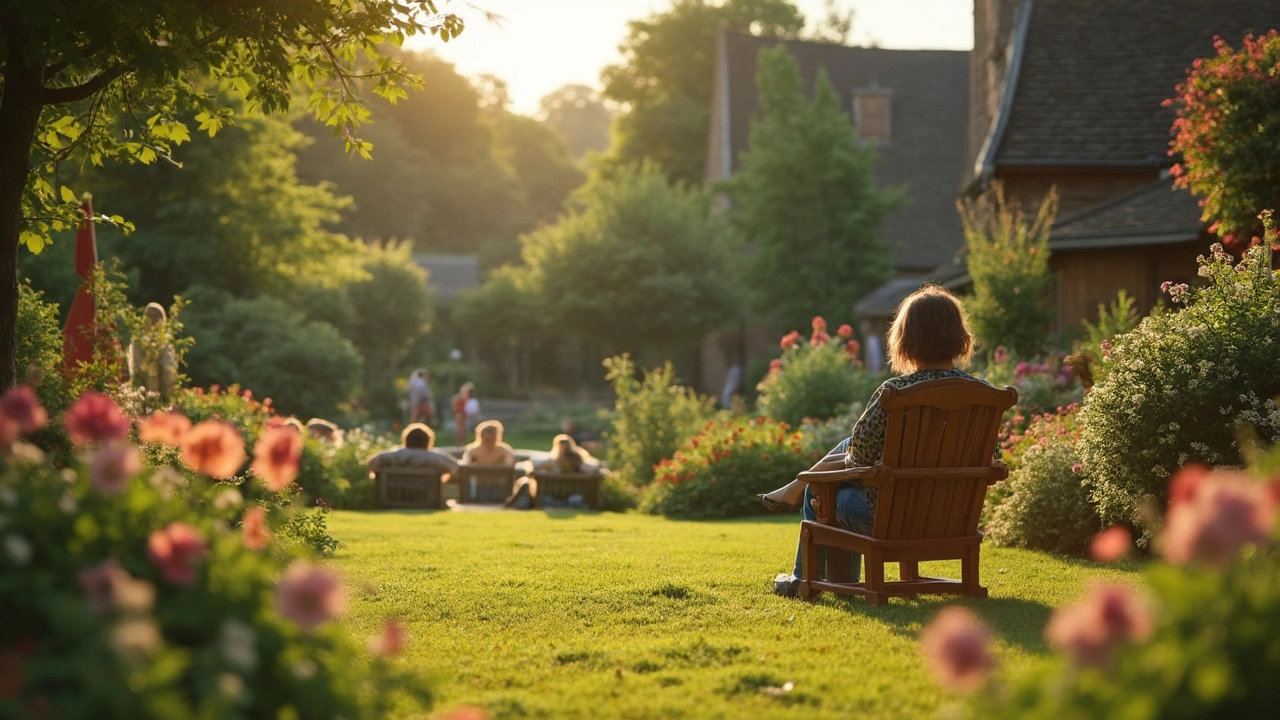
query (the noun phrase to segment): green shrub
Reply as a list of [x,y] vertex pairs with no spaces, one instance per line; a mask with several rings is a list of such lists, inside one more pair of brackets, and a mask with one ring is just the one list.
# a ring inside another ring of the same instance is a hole
[[[1087,335],[1079,347],[1079,353],[1088,357],[1094,384],[1105,379],[1108,368],[1106,362],[1113,339],[1118,336],[1130,332],[1137,327],[1141,319],[1135,308],[1135,300],[1124,291],[1120,290],[1116,300],[1109,306],[1098,304],[1098,323],[1091,323],[1087,320],[1081,321]],[[1158,305],[1152,313],[1158,313],[1162,307]]]
[[600,484],[598,494],[599,510],[611,512],[624,512],[637,508],[641,498],[641,491],[621,478],[615,471],[605,474]]
[[212,385],[207,389],[198,387],[182,389],[175,394],[172,406],[189,419],[193,424],[212,419],[222,420],[233,425],[242,436],[248,438],[256,437],[262,426],[273,413],[271,399],[257,400],[252,392],[234,384],[225,388],[218,385]]
[[281,301],[266,297],[247,299],[234,298],[215,291],[195,289],[190,294],[193,303],[184,317],[187,329],[196,342],[188,357],[188,374],[195,385],[238,385],[251,389],[257,397],[271,398],[280,412],[308,418],[312,416],[333,417],[354,395],[360,381],[361,359],[355,347],[327,323],[307,322],[300,313]]
[[834,341],[826,332],[826,322],[820,316],[813,319],[813,334],[807,343],[794,331],[782,338],[782,356],[758,387],[757,411],[771,418],[798,427],[806,420],[825,421],[843,414],[856,402],[866,402],[884,378],[864,372],[857,358],[858,346],[849,326],[843,326]]
[[1252,433],[1266,446],[1280,438],[1280,413],[1273,399],[1280,394],[1280,374],[1275,363],[1280,344],[1280,282],[1270,270],[1270,255],[1265,246],[1250,250],[1238,265],[1216,244],[1209,258],[1200,258],[1200,275],[1206,279],[1204,287],[1165,286],[1174,301],[1185,304],[1184,309],[1147,318],[1133,331],[1114,339],[1107,377],[1088,394],[1080,418],[1082,428],[1079,450],[1093,497],[1105,522],[1140,521],[1135,512],[1139,499],[1149,494],[1163,501],[1171,472],[1186,464],[1241,465],[1240,433]]
[[[1,717],[45,716],[62,718],[323,717],[378,718],[389,715],[393,689],[407,689],[423,701],[430,698],[421,682],[381,658],[371,659],[347,628],[329,620],[306,630],[276,598],[283,571],[311,551],[294,537],[321,538],[315,520],[288,507],[287,500],[267,504],[266,520],[277,539],[255,551],[240,525],[251,503],[240,504],[240,490],[193,475],[145,468],[119,485],[78,463],[66,469],[50,464],[31,447],[16,447],[12,455],[0,459],[0,507],[4,512],[3,550],[0,554],[0,649],[6,682],[0,698]],[[182,532],[182,546],[163,543],[168,531]],[[301,535],[288,529],[297,524],[307,525]]]
[[640,379],[636,378],[634,364],[627,354],[605,360],[606,376],[617,396],[609,440],[609,465],[628,482],[637,486],[649,483],[654,477],[656,465],[673,454],[682,442],[697,431],[713,414],[713,401],[675,383],[675,374],[670,362],[660,368],[644,372]]
[[346,432],[341,446],[333,446],[309,438],[304,444],[297,483],[311,502],[323,501],[325,505],[338,509],[372,509],[376,507],[376,487],[365,467],[366,460],[376,453],[393,448],[397,443],[393,440],[375,436],[357,428]]
[[861,416],[865,409],[865,403],[860,401],[851,404],[844,414],[823,422],[805,422],[800,429],[805,438],[806,446],[810,449],[820,451],[825,454],[841,442],[850,437],[854,426]]
[[[52,416],[58,416],[71,402],[70,386],[62,373],[63,355],[63,341],[58,304],[45,301],[43,292],[33,290],[26,282],[19,285],[19,298],[16,335],[17,348],[16,361],[17,380],[31,385],[41,403]],[[31,440],[46,452],[54,454],[60,459],[66,459],[70,452],[70,444],[60,424],[55,423],[42,429]]]
[[987,364],[978,374],[996,387],[1013,386],[1019,391],[1018,403],[1009,411],[1002,431],[1005,437],[1021,434],[1038,416],[1061,411],[1064,407],[1082,402],[1084,390],[1072,368],[1064,362],[1065,357],[1061,352],[1045,357],[1036,357],[1029,360],[1021,360],[1000,345],[991,355]]
[[1074,429],[1073,413],[1040,417],[1020,440],[1017,452],[1011,454],[1015,469],[1008,480],[995,486],[1002,492],[989,494],[988,505],[983,511],[990,519],[986,525],[988,536],[996,545],[1033,549],[1065,554],[1083,554],[1091,538],[1101,529],[1100,520],[1083,484],[1082,470],[1075,447],[1078,433]]
[[754,495],[772,490],[790,481],[825,453],[805,447],[804,436],[783,423],[761,417],[756,419],[732,418],[709,422],[701,432],[684,442],[672,458],[663,460],[656,469],[655,481],[646,491],[642,509],[648,512],[683,519],[713,519],[755,514],[765,512]]

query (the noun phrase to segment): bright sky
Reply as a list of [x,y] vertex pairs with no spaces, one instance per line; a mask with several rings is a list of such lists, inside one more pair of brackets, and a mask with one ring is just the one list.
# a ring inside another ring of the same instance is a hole
[[[505,18],[499,26],[487,23],[481,14],[456,1],[453,9],[467,17],[467,30],[458,38],[445,45],[433,40],[413,44],[435,49],[466,75],[490,73],[507,81],[515,112],[536,113],[540,97],[567,83],[583,83],[598,87],[600,69],[620,58],[617,47],[626,34],[626,21],[646,16],[669,5],[671,0],[470,0],[475,4]],[[864,44],[873,41],[881,47],[905,49],[971,49],[973,40],[972,0],[842,0],[842,6],[855,10],[853,44]],[[795,0],[811,23],[823,16],[823,0]]]

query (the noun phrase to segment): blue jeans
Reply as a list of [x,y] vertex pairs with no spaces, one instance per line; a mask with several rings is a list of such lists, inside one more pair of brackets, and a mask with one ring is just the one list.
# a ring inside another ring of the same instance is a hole
[[[866,487],[855,483],[842,483],[837,492],[836,511],[837,517],[843,526],[856,532],[866,533],[870,532],[873,519],[866,497]],[[817,517],[811,503],[812,496],[810,488],[806,487],[802,506],[803,520],[816,521]],[[859,580],[861,573],[861,554],[850,553],[850,578],[855,582]],[[793,573],[797,578],[802,574],[802,545],[798,542]],[[818,547],[818,563],[820,575],[825,573],[825,548]],[[829,453],[847,452],[849,441],[847,437]]]

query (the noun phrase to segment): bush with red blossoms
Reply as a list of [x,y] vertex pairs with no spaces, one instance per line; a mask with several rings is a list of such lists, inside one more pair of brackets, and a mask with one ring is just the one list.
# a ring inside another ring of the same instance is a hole
[[[1157,718],[1271,717],[1280,700],[1280,655],[1274,650],[1280,633],[1280,560],[1276,532],[1280,479],[1280,449],[1264,454],[1250,472],[1190,470],[1177,475],[1167,494],[1171,500],[1154,545],[1163,559],[1153,562],[1143,585],[1095,584],[1079,600],[1056,609],[1046,626],[1045,638],[1060,656],[1013,675],[996,674],[957,716],[975,719],[1152,717]],[[1091,543],[1110,561],[1129,550],[1128,531],[1111,527]]]
[[1276,209],[1280,198],[1280,125],[1274,121],[1280,114],[1280,32],[1274,29],[1264,35],[1247,35],[1238,47],[1218,37],[1215,56],[1196,60],[1173,98],[1165,102],[1178,110],[1169,154],[1182,160],[1171,169],[1179,186],[1188,189],[1201,199],[1203,218],[1226,245],[1239,252],[1258,241],[1264,233],[1257,214],[1264,209]]
[[98,718],[247,717],[318,717],[385,718],[406,697],[428,698],[424,684],[385,660],[405,644],[403,632],[389,630],[375,657],[339,623],[344,597],[340,579],[314,564],[310,544],[290,540],[287,529],[297,518],[323,515],[291,508],[292,491],[268,494],[268,504],[217,501],[225,493],[259,495],[268,491],[253,484],[236,488],[197,474],[143,465],[138,448],[117,436],[119,424],[109,398],[71,423],[82,440],[91,443],[69,467],[57,466],[19,438],[10,453],[0,453],[0,497],[5,551],[0,556],[0,717]]
[[834,340],[827,332],[827,323],[822,317],[815,317],[812,322],[813,332],[806,342],[795,330],[784,336],[780,342],[782,356],[770,365],[770,372],[758,385],[757,411],[772,418],[797,427],[807,420],[822,422],[841,415],[857,402],[865,403],[884,378],[865,372],[859,353],[861,348],[849,325],[841,325]]
[[655,468],[655,482],[647,489],[642,506],[645,511],[684,519],[714,519],[763,513],[755,494],[775,489],[808,467],[823,454],[813,449],[800,432],[793,431],[787,424],[762,417],[752,418],[729,418],[708,422],[702,431],[685,441],[671,458],[662,460]]
[[988,627],[970,610],[957,606],[951,606],[943,609],[933,621],[921,632],[920,641],[922,652],[935,677],[944,687],[965,692],[975,691],[984,685],[995,664],[990,647],[991,633]]

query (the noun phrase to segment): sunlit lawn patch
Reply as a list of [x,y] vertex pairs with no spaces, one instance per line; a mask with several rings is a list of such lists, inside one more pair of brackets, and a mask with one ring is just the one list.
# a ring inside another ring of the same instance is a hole
[[[411,636],[403,661],[439,679],[438,709],[468,704],[484,707],[495,717],[893,717],[934,715],[947,698],[927,674],[916,641],[919,630],[947,601],[943,599],[895,600],[883,609],[826,594],[815,604],[775,597],[769,591],[772,575],[789,569],[799,524],[794,517],[693,524],[639,515],[502,512],[334,512],[331,531],[346,544],[333,561],[351,587],[351,624],[358,635],[375,634],[386,617],[402,617]],[[1007,672],[1049,652],[1040,634],[1052,608],[1075,599],[1090,577],[1136,579],[1133,564],[1116,569],[1039,553],[985,547],[981,572],[992,598],[965,602],[989,623],[999,637],[998,657]],[[958,563],[938,563],[924,572],[958,573]]]

